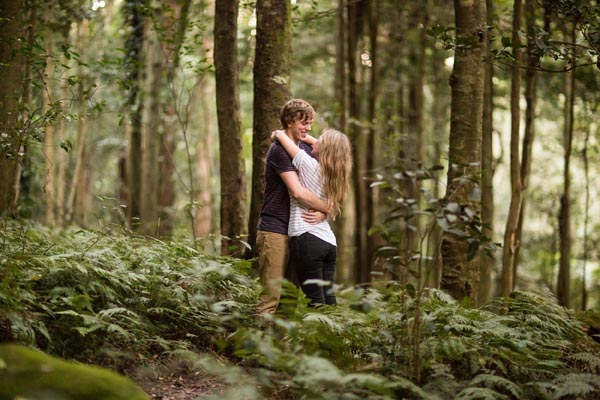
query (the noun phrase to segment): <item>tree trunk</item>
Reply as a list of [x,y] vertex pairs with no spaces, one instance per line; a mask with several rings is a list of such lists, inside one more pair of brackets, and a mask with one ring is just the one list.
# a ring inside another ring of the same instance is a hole
[[[59,226],[65,226],[66,195],[65,193],[66,189],[67,172],[69,159],[69,153],[62,147],[57,148],[56,159],[57,165],[56,188],[56,224]],[[68,103],[69,89],[67,79],[60,79],[60,98],[59,102],[62,115],[67,115],[69,106]],[[68,124],[66,118],[60,118],[59,130],[57,135],[58,143],[65,143],[68,138]],[[69,60],[63,60],[62,63],[68,66]],[[67,40],[66,46],[70,46]]]
[[[450,80],[452,94],[449,151],[449,162],[447,188],[445,199],[448,204],[457,204],[463,212],[466,207],[478,216],[480,213],[480,203],[476,195],[477,189],[471,181],[464,181],[459,178],[465,175],[479,176],[481,159],[482,121],[484,81],[484,67],[483,59],[487,33],[486,24],[486,7],[484,2],[476,2],[464,0],[455,0],[454,4],[457,35],[463,35],[469,38],[472,44],[469,48],[455,52],[454,65]],[[468,244],[465,237],[459,237],[456,233],[444,231],[441,247],[443,273],[441,287],[457,299],[478,295],[474,261],[477,257],[468,258]]]
[[[337,6],[336,29],[337,33],[336,38],[335,91],[335,97],[337,117],[337,128],[343,132],[347,132],[347,121],[346,117],[347,111],[347,84],[346,61],[346,54],[347,8],[345,0],[338,0]],[[351,226],[349,217],[351,206],[349,201],[343,211],[332,225],[336,235],[338,251],[337,259],[337,263],[340,267],[337,273],[337,279],[345,282],[352,271],[348,271],[348,266],[352,260],[350,252],[349,243],[352,239],[352,235],[349,235],[347,227]]]
[[[574,91],[575,77],[573,69],[565,72],[564,92],[565,98],[564,123],[564,134],[563,138],[564,152],[564,183],[559,215],[559,236],[560,240],[559,245],[560,257],[558,278],[557,285],[557,296],[559,304],[565,307],[569,307],[570,299],[570,258],[571,254],[570,209],[570,162],[572,146],[573,132],[574,98]],[[565,41],[568,43],[576,43],[575,27],[565,28]]]
[[536,19],[536,0],[525,0],[525,24],[527,27],[527,69],[525,75],[525,97],[527,106],[525,117],[525,128],[522,149],[521,169],[520,169],[522,189],[524,194],[522,200],[515,240],[517,244],[513,261],[513,290],[517,279],[517,270],[519,259],[527,199],[527,193],[531,164],[533,143],[535,136],[535,120],[537,97],[537,80],[538,74],[537,70],[540,65],[540,57],[539,50],[536,43],[536,27],[535,23]]
[[360,74],[358,60],[360,60],[359,44],[362,33],[364,9],[365,2],[361,1],[348,3],[348,43],[347,50],[348,70],[349,116],[351,120],[348,133],[352,144],[352,153],[354,165],[352,171],[352,178],[354,194],[354,203],[355,225],[353,230],[355,250],[354,265],[354,283],[364,283],[370,280],[367,252],[367,235],[365,210],[366,204],[366,192],[363,177],[365,173],[364,149],[361,118]]
[[[443,99],[447,98],[446,93],[447,81],[444,69],[445,55],[436,51],[433,55],[432,67],[433,79],[432,107],[433,129],[434,134],[433,143],[433,150],[432,165],[442,165],[442,146],[445,129],[445,122],[447,119],[447,104],[444,103]],[[439,289],[441,284],[442,266],[440,252],[440,248],[442,233],[441,229],[437,225],[432,228],[430,243],[430,248],[428,248],[428,255],[432,257],[431,266],[431,271],[430,286]],[[433,189],[433,197],[438,200],[441,196],[440,185],[436,178]]]
[[[202,129],[200,131],[196,152],[196,162],[198,174],[196,181],[199,189],[196,195],[198,206],[194,220],[195,237],[198,238],[208,237],[212,232],[212,222],[211,179],[214,173],[211,161],[211,149],[212,149],[210,112],[208,111],[208,107],[204,106],[201,110]],[[207,93],[207,84],[206,80],[202,80],[199,84],[196,96],[199,104],[207,104],[210,96]]]
[[[408,73],[408,88],[406,132],[402,132],[402,161],[404,170],[409,172],[404,181],[404,195],[418,206],[420,202],[420,183],[413,173],[423,164],[423,123],[424,101],[424,84],[425,28],[421,27],[426,25],[425,20],[427,16],[426,10],[427,2],[418,2],[413,5],[414,9],[410,16],[410,23],[409,34],[412,38],[407,40],[409,64],[411,67]],[[403,231],[405,239],[405,245],[403,251],[408,264],[404,266],[407,270],[413,267],[412,262],[414,256],[419,254],[420,221],[418,215],[413,215],[407,222]],[[408,214],[412,213],[414,209],[409,206]]]
[[142,169],[141,202],[141,234],[158,237],[160,228],[158,200],[160,186],[159,181],[160,173],[159,156],[163,131],[162,114],[161,90],[164,86],[162,54],[158,32],[150,30],[150,23],[147,27],[147,47],[148,61],[146,67],[148,79],[146,80],[148,97],[147,102],[144,106],[145,110],[145,120],[142,131]]
[[513,291],[515,279],[513,268],[514,259],[516,248],[519,244],[516,240],[516,234],[521,206],[522,186],[520,157],[519,153],[520,135],[520,69],[521,51],[518,47],[520,43],[519,32],[521,25],[522,4],[521,0],[515,0],[513,11],[513,28],[512,35],[513,51],[515,59],[512,66],[510,107],[511,115],[510,168],[511,196],[509,211],[506,223],[503,246],[502,265],[501,296],[507,296]]
[[252,189],[248,229],[249,235],[249,244],[253,250],[247,255],[251,256],[255,255],[256,229],[262,205],[264,189],[264,173],[266,153],[270,144],[270,135],[271,131],[280,127],[279,116],[280,109],[290,97],[290,87],[292,48],[291,46],[292,34],[291,5],[289,0],[275,2],[267,0],[257,0],[256,5],[257,26],[255,58],[254,69],[253,140],[253,154]]
[[[25,143],[21,143],[19,147],[22,154],[15,171],[15,194],[13,198],[13,205],[10,209],[9,213],[13,216],[17,214],[19,200],[22,196],[27,199],[31,198],[31,178],[33,174],[32,169],[31,157],[29,153],[29,146]],[[32,87],[31,83],[33,66],[34,63],[31,57],[26,57],[25,62],[25,73],[23,83],[23,103],[26,107],[22,112],[22,124],[26,133],[29,128],[31,123],[29,109],[31,108],[32,96]],[[37,23],[37,7],[34,6],[29,8],[29,12],[27,15],[27,45],[31,48],[33,47],[36,39],[35,34],[35,30]],[[0,171],[4,170],[0,163]],[[3,190],[1,184],[0,185],[0,190]],[[0,63],[4,63],[3,58]],[[0,208],[0,214],[2,213]]]
[[129,89],[125,112],[128,113],[130,122],[126,126],[128,145],[124,161],[125,167],[122,176],[126,177],[125,193],[127,197],[126,224],[132,229],[138,229],[141,211],[142,153],[142,128],[143,92],[141,83],[143,82],[143,63],[144,27],[145,23],[142,11],[139,7],[139,0],[127,0],[124,7],[126,23],[131,30],[125,44],[126,52],[125,66],[128,70],[127,84]]
[[[481,208],[482,230],[484,237],[493,241],[494,237],[494,197],[493,178],[494,174],[493,155],[493,112],[494,96],[493,77],[494,71],[492,62],[487,62],[485,66],[484,91],[484,99],[482,127],[482,159]],[[492,274],[495,267],[495,254],[484,250],[480,255],[480,280],[478,302],[479,305],[485,304],[491,299],[492,289]],[[486,0],[487,12],[487,20],[489,26],[493,26],[494,22],[493,13],[493,0]],[[486,54],[490,55],[491,40],[488,36]]]
[[[72,180],[65,204],[65,222],[72,223],[75,219],[80,226],[85,226],[85,221],[75,217],[75,215],[81,215],[78,208],[82,205],[80,201],[76,202],[76,198],[80,200],[85,187],[83,178],[86,174],[84,170],[87,166],[86,156],[89,154],[86,150],[87,123],[86,108],[86,100],[83,96],[87,80],[83,75],[82,67],[77,65],[77,75],[81,78],[77,101],[79,109],[79,118],[76,125],[78,129],[75,141],[75,165]],[[77,30],[76,41],[77,51],[82,54],[84,47],[84,41],[88,36],[88,20],[84,20],[77,24]]]
[[243,248],[239,241],[245,227],[245,205],[246,199],[245,168],[242,153],[243,144],[242,139],[239,88],[239,71],[237,47],[237,23],[239,0],[217,0],[215,7],[214,52],[217,112],[219,131],[220,177],[221,185],[221,206],[220,210],[222,243],[221,244],[221,254],[239,256],[243,255]]
[[24,82],[26,61],[22,53],[18,51],[21,43],[19,39],[24,35],[25,24],[22,18],[25,13],[22,0],[5,1],[0,4],[0,76],[2,76],[2,83],[0,87],[0,131],[8,136],[0,136],[0,144],[3,149],[0,153],[0,215],[5,214],[16,215],[16,189],[19,178],[18,173],[19,157],[18,153],[21,146],[22,138],[19,132],[19,116],[20,112],[19,101],[23,93]]
[[[45,170],[44,185],[43,189],[45,194],[45,224],[53,227],[56,223],[56,182],[57,172],[56,157],[57,145],[55,127],[54,125],[55,121],[51,120],[45,124],[43,152],[45,161]],[[43,102],[43,111],[47,116],[53,106],[52,101],[53,90],[52,85],[54,73],[54,66],[51,40],[47,40],[46,46],[47,50],[47,55],[44,75],[50,79],[44,83]]]
[[[174,156],[178,117],[177,105],[175,99],[179,98],[174,89],[177,70],[180,64],[180,50],[185,37],[191,0],[167,0],[169,9],[161,14],[161,28],[165,37],[161,37],[161,48],[168,56],[163,58],[163,67],[166,77],[166,86],[171,89],[172,96],[160,98],[166,113],[161,121],[162,129],[159,151],[159,172],[160,170],[158,201],[158,210],[160,221],[159,237],[172,237],[173,225],[172,208],[175,201],[175,190],[173,178],[175,171]],[[189,192],[193,192],[194,185],[190,182]],[[185,125],[181,129],[187,129],[187,121],[180,121]],[[195,194],[191,193],[189,199],[193,199]]]
[[587,262],[589,258],[589,230],[590,204],[590,191],[589,168],[589,161],[588,152],[590,137],[590,128],[588,125],[586,132],[583,151],[582,150],[582,155],[584,167],[585,187],[585,199],[584,216],[583,249],[581,293],[581,310],[585,311],[587,308],[588,299],[587,282]]
[[[368,103],[368,121],[369,133],[367,137],[366,152],[366,172],[368,177],[373,177],[375,172],[375,162],[376,156],[375,152],[376,134],[380,130],[376,129],[377,119],[377,108],[379,93],[379,77],[380,71],[378,63],[378,52],[377,39],[379,27],[380,0],[373,0],[368,3],[369,19],[369,27],[370,59],[371,63],[369,71],[370,74],[369,79],[370,85]],[[377,189],[369,187],[365,184],[366,198],[366,206],[365,225],[362,229],[371,229],[375,223],[375,207],[377,195]],[[374,236],[367,237],[366,260],[366,273],[367,281],[371,281],[371,273],[374,259],[375,245]]]

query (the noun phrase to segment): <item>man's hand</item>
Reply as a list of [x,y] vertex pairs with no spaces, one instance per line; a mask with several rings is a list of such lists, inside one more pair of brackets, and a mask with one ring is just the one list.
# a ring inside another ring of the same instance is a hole
[[327,218],[327,214],[317,210],[310,210],[302,213],[302,219],[306,222],[312,225],[318,224],[319,223],[323,221]]

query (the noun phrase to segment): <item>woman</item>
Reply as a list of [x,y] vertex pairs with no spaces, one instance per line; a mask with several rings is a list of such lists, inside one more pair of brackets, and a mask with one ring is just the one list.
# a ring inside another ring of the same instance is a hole
[[[334,129],[325,129],[318,140],[309,136],[305,141],[313,147],[312,157],[302,150],[282,131],[273,131],[273,137],[277,139],[292,158],[293,165],[297,168],[300,183],[327,201],[330,211],[327,218],[333,220],[339,213],[347,195],[349,184],[352,161],[350,143],[346,135]],[[307,211],[298,201],[292,197],[288,233],[291,245],[291,254],[294,259],[302,289],[309,299],[312,306],[323,304],[336,305],[336,298],[332,287],[335,271],[337,246],[335,236],[327,220],[312,224],[302,219],[302,214]]]

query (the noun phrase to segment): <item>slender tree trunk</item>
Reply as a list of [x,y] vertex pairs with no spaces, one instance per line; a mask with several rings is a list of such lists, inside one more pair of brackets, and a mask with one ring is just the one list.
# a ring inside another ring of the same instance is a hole
[[[494,174],[493,157],[493,112],[494,94],[493,79],[494,71],[492,62],[487,62],[485,66],[484,91],[484,99],[482,127],[482,159],[481,208],[482,230],[484,237],[493,240],[494,236],[494,197],[493,178]],[[482,251],[480,255],[480,282],[478,304],[482,305],[486,303],[490,300],[492,292],[492,273],[495,268],[495,254],[487,251]],[[486,0],[487,12],[487,20],[489,26],[493,26],[494,21],[493,12],[493,0]],[[488,36],[486,54],[490,55],[491,40]]]
[[[69,154],[62,147],[57,149],[56,158],[57,166],[56,189],[56,224],[59,226],[64,226],[65,222],[66,198],[66,189],[67,171],[69,158]],[[59,100],[61,111],[65,116],[68,112],[68,103],[69,89],[67,79],[60,79],[60,100]],[[68,124],[66,118],[61,118],[57,135],[58,143],[65,143],[68,137]],[[64,65],[68,65],[68,60],[63,60]]]
[[[13,216],[17,214],[19,200],[22,196],[26,198],[30,198],[32,169],[31,157],[28,150],[29,146],[24,142],[19,145],[22,156],[17,164],[15,171],[15,195],[13,198],[13,205],[9,213]],[[26,57],[25,62],[25,75],[23,81],[23,104],[26,108],[22,112],[22,120],[23,132],[28,132],[31,127],[31,123],[29,111],[31,107],[32,96],[31,83],[33,66],[34,62],[32,57]],[[37,22],[37,6],[33,5],[29,7],[27,18],[27,45],[32,48],[36,39],[35,35]],[[5,170],[2,166],[0,161],[0,170]],[[0,191],[4,190],[0,184]],[[4,63],[3,58],[0,63]],[[22,135],[19,140],[22,141]]]
[[162,57],[160,40],[156,31],[152,30],[147,26],[147,47],[148,61],[146,66],[148,78],[146,82],[148,95],[147,104],[144,105],[145,111],[145,120],[142,131],[142,169],[141,202],[141,234],[158,237],[160,227],[158,202],[160,185],[159,184],[160,170],[159,157],[163,126],[161,122],[163,116],[162,111],[161,90],[164,86]]
[[[337,118],[337,127],[343,132],[347,132],[347,84],[346,61],[346,54],[347,8],[345,0],[338,0],[337,7],[336,29],[337,33],[336,38],[335,95]],[[338,269],[337,278],[343,281],[348,279],[340,279],[342,276],[346,278],[353,271],[347,271],[351,258],[349,243],[352,239],[347,229],[350,225],[349,215],[352,206],[348,203],[342,213],[337,218],[333,225],[336,235],[338,251],[337,259],[337,263],[341,268]]]
[[351,141],[354,165],[352,172],[352,178],[354,193],[354,212],[355,216],[354,237],[355,252],[354,263],[354,283],[364,283],[369,281],[369,275],[367,251],[366,219],[365,214],[366,200],[365,185],[363,181],[365,164],[364,159],[364,150],[361,117],[361,105],[359,92],[360,84],[360,74],[358,62],[360,58],[359,47],[360,38],[362,34],[363,20],[362,15],[366,15],[363,11],[364,3],[360,1],[348,3],[348,44],[347,48],[348,72],[349,115],[350,119],[349,136]]
[[589,231],[588,231],[590,215],[590,191],[589,168],[589,163],[588,152],[590,136],[590,129],[588,125],[585,136],[584,147],[582,153],[584,167],[585,185],[585,198],[584,221],[583,255],[582,266],[581,300],[581,310],[586,310],[588,301],[587,280],[587,262],[589,258]]
[[88,125],[87,118],[84,117],[78,121],[78,139],[76,159],[76,165],[73,178],[73,182],[69,202],[71,205],[71,211],[70,219],[74,220],[76,224],[83,227],[87,227],[87,205],[89,202],[89,186],[90,164],[89,159],[90,155],[89,148],[87,141]]
[[292,37],[291,5],[289,0],[275,2],[268,0],[256,0],[257,29],[254,71],[253,139],[253,155],[252,188],[248,230],[249,234],[249,243],[253,250],[246,255],[255,256],[256,229],[262,205],[264,189],[264,173],[266,153],[270,144],[270,133],[280,126],[279,117],[280,109],[290,97],[291,62],[292,54],[291,41]]
[[[559,304],[565,307],[569,307],[570,299],[570,260],[571,254],[570,209],[570,161],[572,148],[573,130],[574,100],[574,89],[575,79],[574,70],[565,72],[565,82],[564,91],[565,99],[564,122],[564,134],[563,138],[564,152],[564,180],[563,193],[561,197],[559,220],[559,234],[560,240],[559,245],[560,257],[558,278],[557,285],[557,296]],[[575,31],[574,27],[565,28],[565,41],[569,43],[576,43]]]
[[[433,150],[432,165],[442,165],[442,150],[443,136],[446,129],[444,123],[447,117],[447,107],[442,100],[447,97],[445,93],[447,82],[447,75],[443,74],[445,58],[443,54],[437,52],[433,54],[432,69],[433,78],[432,111],[434,139],[433,140]],[[430,245],[428,249],[428,255],[432,257],[431,266],[431,271],[430,286],[439,289],[441,284],[442,266],[440,250],[442,231],[436,224],[431,233]],[[436,179],[433,189],[433,197],[438,200],[441,196],[440,185]]]
[[[50,121],[45,125],[44,140],[45,173],[43,190],[45,194],[45,224],[51,226],[56,225],[56,179],[57,173],[56,156],[57,142],[54,121]],[[52,79],[54,75],[54,66],[52,50],[52,45],[48,39],[46,46],[48,55],[46,61],[45,72],[45,76],[50,78],[44,83],[43,104],[43,111],[46,115],[53,106],[52,101],[53,90]]]
[[[211,177],[214,173],[211,163],[211,153],[212,145],[210,128],[211,124],[208,107],[201,107],[202,111],[201,117],[202,123],[202,128],[200,132],[196,153],[197,154],[196,161],[198,175],[196,180],[199,189],[197,195],[198,208],[194,219],[195,233],[196,238],[208,237],[212,230],[211,217],[212,213],[211,190]],[[210,96],[207,93],[207,84],[206,80],[202,80],[199,84],[197,92],[198,103],[203,104],[208,104]]]
[[[84,168],[86,168],[86,157],[87,153],[86,148],[87,124],[86,111],[86,100],[83,96],[87,80],[83,76],[83,72],[81,66],[77,66],[77,75],[83,79],[80,82],[77,102],[79,109],[79,118],[77,124],[77,133],[75,141],[75,166],[69,192],[66,199],[65,208],[65,223],[72,223],[75,215],[80,214],[75,210],[81,206],[80,200],[76,202],[76,198],[81,199],[85,186],[81,184],[84,182],[83,177],[85,174]],[[84,39],[89,34],[88,29],[88,20],[84,20],[77,24],[77,30],[76,41],[77,51],[81,54],[84,48]],[[77,223],[81,226],[85,226],[85,222],[77,219]]]
[[65,207],[65,221],[69,223],[75,219],[78,225],[85,226],[85,222],[74,216],[80,216],[79,209],[81,206],[81,201],[85,188],[85,182],[83,178],[86,174],[84,170],[87,166],[86,156],[89,153],[86,151],[87,121],[85,114],[85,100],[80,100],[80,118],[78,121],[78,131],[75,148],[75,167],[72,180]]
[[125,44],[126,54],[125,64],[128,69],[127,83],[129,88],[126,111],[129,115],[129,123],[127,127],[128,144],[124,161],[125,166],[123,175],[126,179],[126,190],[127,202],[126,223],[131,228],[136,230],[139,226],[139,221],[141,214],[142,153],[142,130],[143,92],[142,88],[143,76],[143,52],[145,31],[144,27],[145,23],[143,14],[140,8],[140,2],[136,0],[127,0],[124,7],[126,23],[131,30]]
[[218,0],[215,7],[215,27],[214,34],[215,40],[214,51],[217,113],[219,132],[220,176],[221,184],[221,233],[222,237],[221,250],[221,255],[229,255],[242,256],[244,247],[240,245],[239,239],[245,228],[245,213],[246,191],[244,160],[242,154],[243,144],[242,140],[239,89],[239,71],[237,47],[237,23],[239,0]]
[[[413,10],[410,17],[410,27],[409,34],[413,39],[407,41],[409,64],[411,68],[409,69],[407,86],[408,94],[406,128],[406,133],[401,136],[405,139],[402,142],[402,161],[405,170],[409,172],[404,181],[404,194],[407,199],[411,199],[417,207],[420,203],[420,183],[412,173],[422,166],[424,150],[423,145],[424,82],[425,35],[426,17],[427,2],[420,1],[413,4]],[[413,267],[410,260],[419,253],[420,222],[418,214],[414,214],[406,223],[402,233],[405,237],[405,246],[403,250],[406,255],[406,259],[409,264],[404,267],[408,270]],[[415,210],[408,205],[407,213],[411,213]]]
[[[158,201],[158,210],[160,221],[159,237],[171,237],[173,228],[172,208],[175,202],[175,189],[173,177],[175,173],[174,157],[178,117],[176,99],[181,97],[175,92],[175,78],[180,62],[180,50],[185,37],[191,0],[166,0],[169,7],[168,12],[163,12],[160,21],[164,36],[161,37],[161,48],[164,54],[162,62],[166,78],[165,84],[171,91],[172,95],[161,99],[165,114],[161,121],[162,126],[159,151],[159,172],[160,170]],[[187,129],[187,121],[179,121],[181,125],[181,130]],[[190,181],[188,191],[193,192],[194,184]],[[192,193],[190,198],[195,197]]]
[[515,0],[513,12],[513,29],[512,36],[513,48],[515,60],[512,66],[510,110],[511,108],[511,130],[510,165],[511,197],[508,216],[506,223],[503,246],[501,292],[501,296],[507,296],[513,291],[515,279],[513,268],[514,259],[516,248],[519,244],[516,240],[518,222],[521,206],[522,189],[521,168],[519,151],[520,137],[520,69],[521,52],[518,48],[520,43],[519,32],[521,26],[522,10],[522,4],[521,0]]
[[[368,119],[369,133],[367,137],[366,152],[366,172],[368,177],[373,177],[375,172],[376,145],[377,121],[377,107],[379,95],[379,79],[380,69],[378,63],[378,48],[377,41],[379,26],[380,0],[373,0],[368,3],[369,21],[370,62],[371,60],[369,81],[370,83],[368,105]],[[375,225],[375,207],[377,195],[376,188],[365,186],[366,196],[366,206],[365,225],[363,229],[369,229]],[[371,279],[371,273],[374,260],[375,243],[374,237],[370,236],[367,240],[366,275],[369,282]]]
[[22,0],[5,1],[0,4],[0,76],[2,76],[2,83],[0,87],[0,131],[4,134],[0,139],[0,144],[4,150],[0,151],[0,215],[5,214],[16,215],[16,202],[17,194],[16,189],[19,178],[18,174],[19,150],[21,146],[22,138],[19,132],[19,117],[20,111],[19,100],[23,93],[26,61],[22,53],[18,51],[21,45],[18,39],[24,35],[25,24],[22,19],[25,14]]
[[537,99],[537,81],[540,58],[539,50],[536,43],[536,0],[525,0],[525,23],[527,27],[527,68],[525,76],[525,97],[527,105],[525,119],[525,128],[522,149],[521,170],[520,168],[522,186],[524,194],[522,200],[515,241],[517,244],[513,261],[513,290],[517,277],[517,269],[519,261],[524,220],[526,214],[527,192],[531,167],[533,142],[535,137],[535,119]]
[[[454,65],[450,80],[452,92],[448,179],[445,200],[450,204],[457,204],[463,211],[466,207],[478,216],[480,212],[480,203],[473,195],[477,191],[472,182],[467,183],[455,178],[467,175],[479,176],[481,159],[482,121],[484,81],[484,66],[483,60],[487,33],[486,24],[486,7],[484,2],[476,2],[464,0],[455,0],[454,4],[457,35],[465,35],[473,45],[469,49],[455,51]],[[454,297],[458,299],[477,295],[476,269],[474,262],[477,258],[468,259],[468,245],[467,241],[453,233],[445,231],[443,236],[441,248],[443,270],[441,287]]]

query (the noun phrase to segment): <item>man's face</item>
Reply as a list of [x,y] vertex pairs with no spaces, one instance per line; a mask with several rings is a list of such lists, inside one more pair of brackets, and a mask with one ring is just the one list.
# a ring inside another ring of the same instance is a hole
[[311,130],[312,119],[304,119],[306,120],[296,121],[292,123],[289,129],[291,134],[294,141],[298,142],[305,139],[308,134]]

